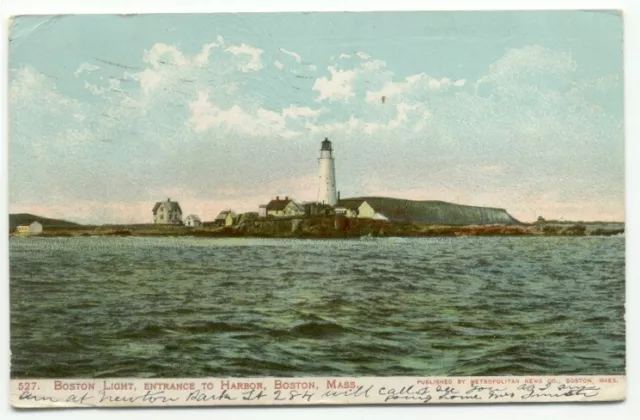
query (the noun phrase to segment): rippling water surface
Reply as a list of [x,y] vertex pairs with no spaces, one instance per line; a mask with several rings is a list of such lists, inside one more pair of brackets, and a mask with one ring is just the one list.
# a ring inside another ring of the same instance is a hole
[[10,240],[12,377],[87,377],[322,376],[593,374],[623,374],[625,349],[624,312],[624,238],[508,238],[462,238],[380,239],[368,241],[163,238],[14,238]]

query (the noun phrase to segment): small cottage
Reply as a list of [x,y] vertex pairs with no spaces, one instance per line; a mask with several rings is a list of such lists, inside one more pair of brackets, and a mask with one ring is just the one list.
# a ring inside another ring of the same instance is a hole
[[303,205],[292,200],[287,205],[286,207],[285,205],[284,212],[285,216],[300,216],[305,215],[305,210]]
[[202,226],[202,222],[200,218],[196,215],[191,215],[187,216],[184,221],[184,225],[188,227],[200,227]]
[[345,200],[340,200],[336,205],[335,210],[336,214],[343,215],[349,218],[366,218],[380,220],[388,220],[388,217],[381,211],[371,206],[366,200],[360,199],[347,199]]
[[285,217],[300,216],[305,215],[305,207],[301,204],[297,203],[288,197],[281,199],[277,195],[275,199],[270,201],[266,206],[266,215],[269,217]]
[[182,224],[182,211],[178,202],[172,202],[168,197],[167,201],[161,202],[156,203],[152,210],[154,223],[157,224]]
[[31,222],[33,223],[20,225],[16,227],[16,233],[20,234],[21,235],[37,235],[42,233],[43,229],[43,228],[42,224],[36,221]]
[[215,219],[213,223],[217,226],[231,226],[235,224],[237,220],[237,214],[229,209],[220,212]]

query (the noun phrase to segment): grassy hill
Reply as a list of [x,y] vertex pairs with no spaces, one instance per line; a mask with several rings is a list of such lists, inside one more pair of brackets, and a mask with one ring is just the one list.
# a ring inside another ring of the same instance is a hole
[[54,219],[26,213],[22,213],[18,214],[9,214],[9,229],[12,230],[19,225],[32,223],[33,221],[37,221],[42,224],[44,228],[49,228],[53,227],[60,228],[68,228],[79,227],[83,226],[77,223],[76,223],[58,219]]
[[379,213],[387,217],[389,221],[400,222],[453,225],[519,225],[523,224],[507,213],[506,209],[462,205],[440,201],[417,201],[402,199],[382,197],[356,197],[340,201],[366,201]]

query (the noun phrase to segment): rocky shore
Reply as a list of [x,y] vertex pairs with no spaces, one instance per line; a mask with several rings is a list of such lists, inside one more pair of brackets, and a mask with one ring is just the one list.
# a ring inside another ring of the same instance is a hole
[[606,236],[624,234],[624,224],[616,224],[605,226],[590,226],[586,224],[553,224],[489,225],[477,226],[473,225],[459,226],[392,222],[369,219],[352,219],[341,217],[313,217],[315,218],[263,219],[248,221],[235,226],[222,227],[208,226],[197,228],[190,228],[183,226],[144,224],[136,225],[119,225],[60,227],[45,228],[41,236],[50,237],[125,236],[136,236],[157,237],[161,236],[222,237],[302,238],[350,238],[373,237],[441,237],[464,236]]

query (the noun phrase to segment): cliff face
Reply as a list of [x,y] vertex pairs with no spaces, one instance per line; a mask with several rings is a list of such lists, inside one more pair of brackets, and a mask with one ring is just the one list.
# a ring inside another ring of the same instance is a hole
[[439,201],[416,201],[382,197],[359,197],[348,200],[364,200],[379,213],[387,217],[389,221],[400,222],[452,225],[491,225],[495,224],[506,225],[520,225],[521,223],[510,215],[505,209],[461,205]]

